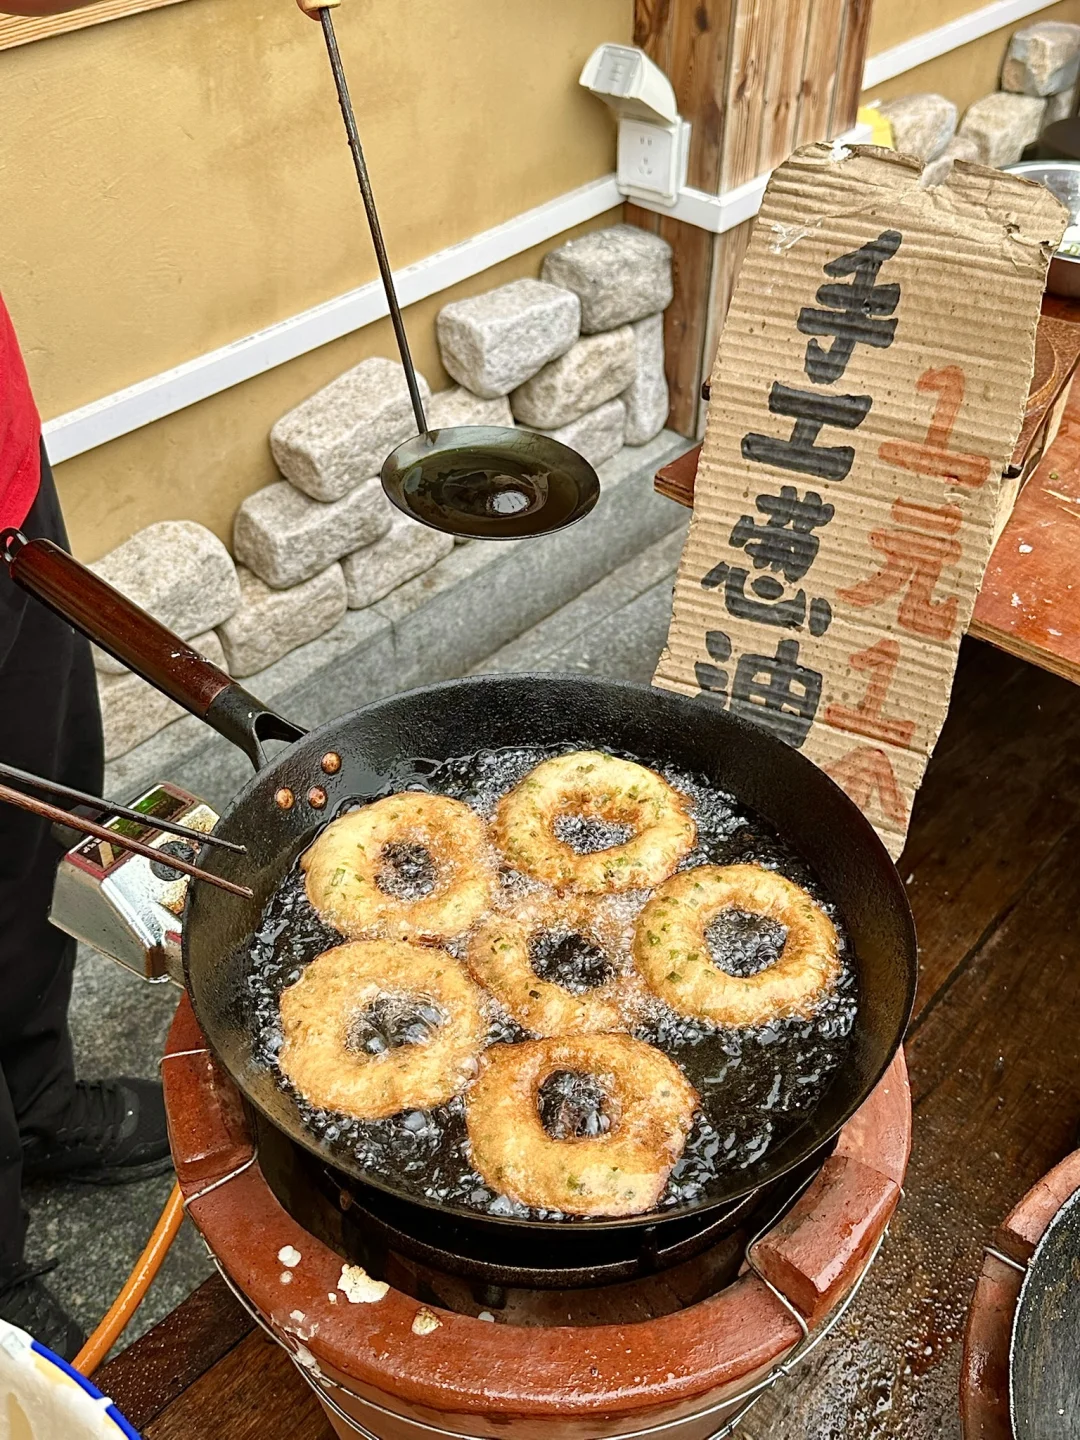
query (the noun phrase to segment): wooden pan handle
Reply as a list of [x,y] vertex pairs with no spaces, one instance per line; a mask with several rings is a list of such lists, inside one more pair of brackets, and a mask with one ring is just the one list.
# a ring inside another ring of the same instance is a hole
[[262,740],[269,738],[295,740],[305,732],[280,718],[180,638],[52,541],[45,539],[27,540],[18,530],[6,530],[0,534],[0,553],[9,566],[12,580],[150,684],[243,749],[258,768],[264,763]]

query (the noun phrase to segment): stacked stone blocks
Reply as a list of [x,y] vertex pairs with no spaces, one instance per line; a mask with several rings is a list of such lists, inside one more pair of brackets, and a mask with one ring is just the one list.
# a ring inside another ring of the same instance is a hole
[[[282,416],[271,429],[270,449],[282,478],[247,497],[234,516],[233,556],[213,533],[192,522],[162,522],[137,533],[93,566],[102,576],[238,679],[254,674],[338,625],[348,609],[363,610],[434,566],[454,549],[454,538],[418,524],[396,510],[383,493],[379,475],[385,456],[417,431],[403,368],[394,360],[376,356],[353,367]],[[540,279],[523,279],[442,307],[435,326],[444,368],[458,384],[433,396],[424,377],[418,377],[430,428],[520,425],[553,435],[599,466],[627,444],[644,445],[662,430],[669,409],[663,346],[663,311],[672,299],[671,251],[665,240],[631,226],[619,225],[566,242],[545,256]],[[109,760],[126,753],[183,712],[103,652],[95,651]]]
[[998,168],[1019,162],[1025,149],[1036,141],[1047,125],[1076,114],[1080,72],[1080,25],[1044,20],[1024,27],[1011,36],[1001,71],[1001,88],[971,103],[957,126],[957,107],[941,94],[914,94],[884,102],[878,107],[890,122],[897,151],[915,156],[924,163],[922,185],[931,186],[945,181],[956,158]]

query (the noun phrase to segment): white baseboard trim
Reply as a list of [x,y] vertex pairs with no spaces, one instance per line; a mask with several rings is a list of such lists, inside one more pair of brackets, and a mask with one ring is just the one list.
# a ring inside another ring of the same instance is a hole
[[[51,461],[57,464],[163,418],[372,323],[389,313],[380,283],[376,280],[232,343],[47,421],[42,428]],[[395,272],[401,305],[409,306],[604,213],[623,203],[613,175],[607,175],[523,213],[502,224]]]
[[1025,19],[1047,7],[1048,0],[995,0],[991,3],[869,58],[864,68],[863,89],[870,90],[882,83],[1004,27]]
[[[717,196],[685,186],[672,206],[635,198],[634,203],[655,213],[668,216],[715,234],[722,234],[757,215],[765,189],[772,172],[766,171],[739,186]],[[833,144],[865,144],[872,140],[872,128],[868,125],[858,125],[837,138]]]

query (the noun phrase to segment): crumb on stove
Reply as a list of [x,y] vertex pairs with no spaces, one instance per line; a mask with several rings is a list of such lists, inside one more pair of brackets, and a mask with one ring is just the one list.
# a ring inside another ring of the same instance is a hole
[[305,1313],[299,1310],[293,1310],[290,1314],[290,1319],[299,1324],[303,1324],[306,1318]]
[[317,1360],[305,1345],[298,1343],[292,1353],[299,1364],[316,1375],[322,1375]]
[[330,1304],[337,1304],[337,1297],[336,1293],[332,1292],[328,1292],[328,1300]]
[[351,1303],[374,1303],[382,1300],[390,1288],[387,1282],[375,1280],[360,1266],[343,1265],[338,1284],[338,1288]]
[[298,1265],[302,1257],[300,1252],[291,1245],[286,1245],[279,1250],[277,1257],[279,1262],[284,1266],[291,1269]]
[[414,1335],[423,1336],[431,1333],[440,1326],[441,1322],[433,1312],[426,1308],[420,1308],[414,1317],[411,1328]]
[[495,1317],[493,1313],[485,1310],[480,1312],[477,1317],[480,1320],[495,1323]]
[[286,1270],[280,1273],[280,1284],[287,1285],[292,1283],[293,1278],[292,1271]]

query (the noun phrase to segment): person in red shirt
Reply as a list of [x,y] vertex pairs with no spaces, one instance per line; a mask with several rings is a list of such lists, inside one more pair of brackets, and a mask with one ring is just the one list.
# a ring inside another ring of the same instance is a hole
[[[76,943],[47,922],[51,893],[61,851],[47,822],[0,804],[0,1315],[67,1359],[73,1359],[86,1337],[39,1277],[51,1267],[27,1266],[23,1254],[27,1218],[21,1194],[26,1181],[53,1177],[96,1184],[117,1184],[162,1173],[171,1167],[160,1083],[126,1077],[90,1083],[76,1080],[68,1019]],[[6,565],[0,564],[0,760],[98,795],[103,786],[103,744],[94,670],[88,642],[12,582]],[[45,537],[67,547],[67,539],[23,360],[8,312],[0,298],[0,528],[17,527],[29,537]],[[4,12],[42,15],[77,7],[81,0],[6,0]]]
[[[0,804],[0,1315],[69,1360],[86,1338],[22,1256],[27,1221],[21,1190],[27,1180],[55,1177],[106,1185],[160,1174],[171,1166],[159,1081],[123,1078],[88,1083],[76,1080],[67,1018],[75,956],[75,942],[47,922],[51,891],[61,850],[45,821]],[[6,566],[0,564],[0,760],[99,795],[103,785],[103,745],[94,671],[88,642],[12,583]],[[67,547],[66,535],[25,370],[8,313],[0,299],[0,529],[16,525],[29,537],[45,536]]]

